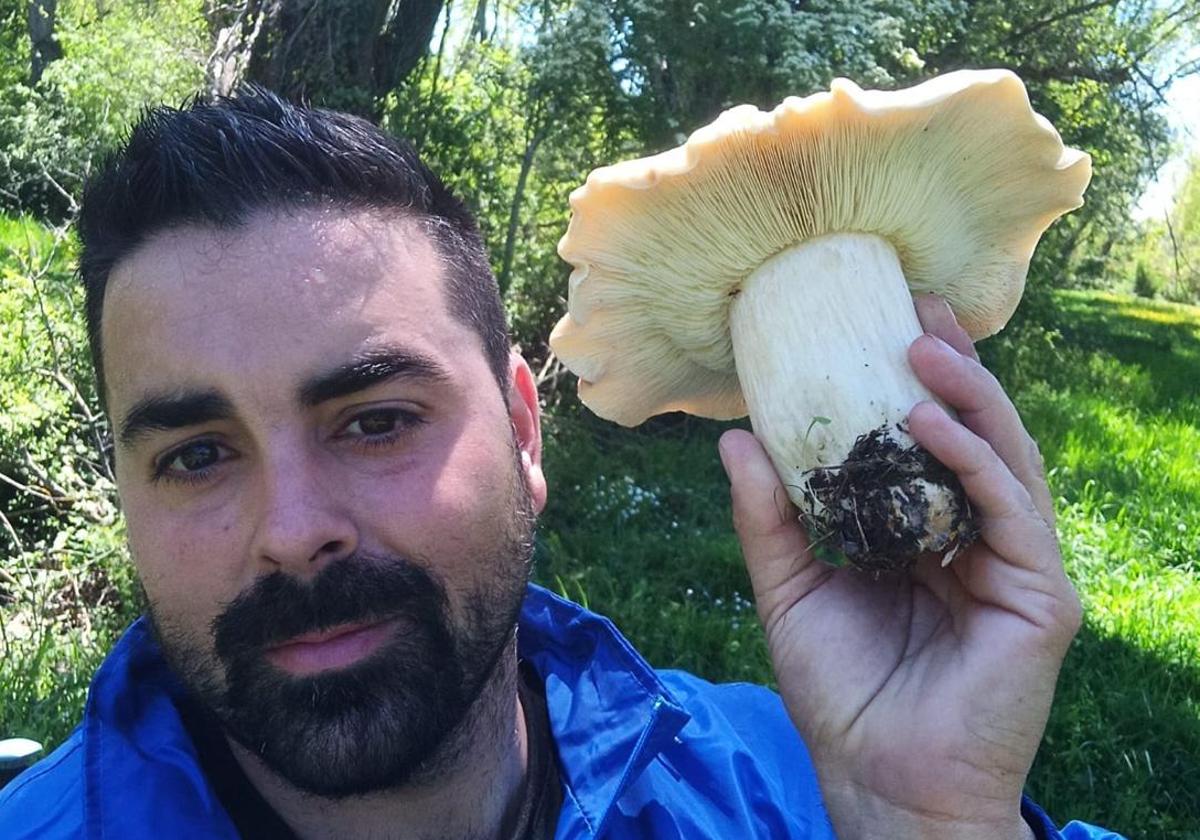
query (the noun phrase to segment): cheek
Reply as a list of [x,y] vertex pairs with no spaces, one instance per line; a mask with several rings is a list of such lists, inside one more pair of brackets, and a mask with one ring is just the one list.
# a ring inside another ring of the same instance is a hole
[[513,462],[508,447],[494,442],[470,444],[461,440],[445,451],[445,458],[426,461],[381,480],[361,482],[357,488],[356,505],[360,513],[370,517],[373,532],[393,551],[427,558],[449,582],[465,573],[461,568],[474,566],[481,550],[496,542],[512,504]]
[[184,629],[207,632],[207,626],[222,604],[235,597],[241,582],[237,530],[234,523],[219,519],[199,522],[193,517],[140,507],[131,499],[126,508],[130,549],[137,572],[157,615]]

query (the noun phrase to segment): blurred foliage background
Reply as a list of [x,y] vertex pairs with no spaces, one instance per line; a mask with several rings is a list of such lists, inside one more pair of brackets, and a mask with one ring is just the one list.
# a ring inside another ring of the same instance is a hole
[[[70,226],[84,179],[146,105],[228,92],[240,81],[257,81],[294,98],[358,113],[409,139],[479,216],[519,345],[535,364],[546,408],[552,501],[541,534],[542,580],[613,615],[657,665],[688,667],[714,679],[770,680],[728,523],[728,497],[712,450],[718,424],[667,416],[635,432],[616,431],[583,412],[544,339],[564,308],[567,270],[554,251],[568,220],[567,194],[596,166],[669,148],[728,106],[748,102],[767,108],[846,75],[866,87],[892,88],[965,67],[1011,67],[1026,81],[1034,107],[1095,162],[1086,206],[1055,224],[1038,249],[1018,318],[984,350],[1047,449],[1070,563],[1091,610],[1030,788],[1060,817],[1084,817],[1139,836],[1200,837],[1200,718],[1197,670],[1200,516],[1199,441],[1200,316],[1181,304],[1200,303],[1200,157],[1163,217],[1136,222],[1130,212],[1151,176],[1176,149],[1165,101],[1172,84],[1199,71],[1200,0],[230,0],[0,0],[0,645],[0,736],[22,734],[58,742],[78,718],[90,672],[139,609],[139,591],[125,554],[106,427],[88,362]],[[1157,458],[1171,469],[1110,475],[1124,452],[1135,470]],[[1097,405],[1088,402],[1108,392],[1134,396]]]

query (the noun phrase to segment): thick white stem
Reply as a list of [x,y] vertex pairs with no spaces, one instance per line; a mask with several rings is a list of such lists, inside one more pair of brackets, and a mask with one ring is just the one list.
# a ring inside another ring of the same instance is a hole
[[941,554],[945,563],[975,537],[969,502],[955,476],[913,443],[904,422],[913,405],[933,396],[916,378],[907,361],[907,347],[922,332],[897,254],[885,240],[869,234],[836,234],[809,241],[774,256],[746,279],[731,307],[730,324],[738,374],[755,432],[766,448],[790,496],[800,510],[815,544],[835,546],[855,567],[875,571],[908,567],[925,553]]
[[858,437],[882,426],[895,427],[916,403],[933,397],[910,370],[906,348],[922,333],[896,251],[881,237],[863,234],[835,234],[812,240],[777,254],[747,278],[731,308],[730,325],[738,374],[756,436],[763,442],[794,502],[801,505],[805,472],[843,463]]

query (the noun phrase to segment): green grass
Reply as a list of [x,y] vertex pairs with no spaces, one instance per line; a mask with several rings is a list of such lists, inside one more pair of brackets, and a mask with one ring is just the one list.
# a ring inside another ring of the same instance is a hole
[[1036,381],[1014,394],[1018,407],[1041,443],[1059,505],[1060,533],[1069,572],[1084,596],[1087,622],[1065,665],[1057,705],[1031,786],[1058,814],[1079,813],[1141,837],[1200,837],[1200,590],[1200,309],[1108,295],[1063,293],[1048,325],[1062,333],[1057,357],[1047,357]]
[[[1139,838],[1200,838],[1200,530],[1200,309],[1095,293],[1058,293],[1041,310],[1035,324],[981,346],[986,360],[1005,384],[1044,452],[1058,506],[1060,533],[1069,573],[1085,599],[1086,620],[1064,666],[1053,716],[1029,784],[1030,793],[1058,820],[1085,819]],[[771,681],[762,638],[746,599],[749,586],[730,527],[728,494],[714,445],[723,425],[669,417],[636,431],[620,430],[571,408],[548,419],[547,467],[552,495],[541,530],[541,581],[610,615],[654,665],[689,669],[715,680]]]

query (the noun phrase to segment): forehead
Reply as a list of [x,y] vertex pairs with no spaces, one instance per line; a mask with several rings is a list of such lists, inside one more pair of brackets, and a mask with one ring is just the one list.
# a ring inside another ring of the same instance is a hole
[[456,347],[455,367],[482,353],[461,353],[475,335],[449,313],[445,300],[442,258],[416,221],[370,212],[321,208],[259,213],[235,230],[187,225],[157,234],[114,268],[106,294],[101,328],[109,395],[118,404],[135,392],[186,387],[229,387],[239,383],[259,388],[292,372],[323,368],[374,346],[405,346],[447,359]]

